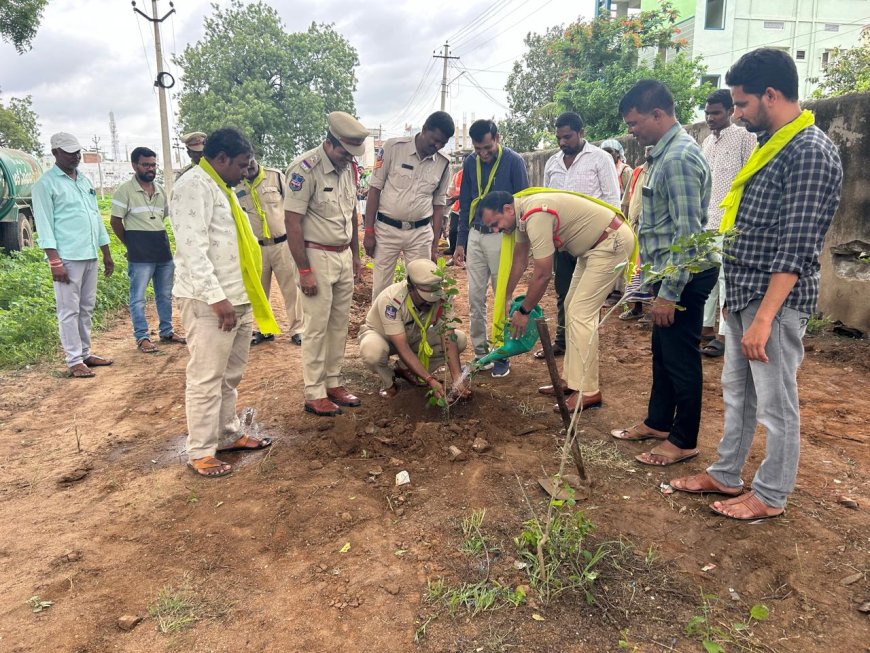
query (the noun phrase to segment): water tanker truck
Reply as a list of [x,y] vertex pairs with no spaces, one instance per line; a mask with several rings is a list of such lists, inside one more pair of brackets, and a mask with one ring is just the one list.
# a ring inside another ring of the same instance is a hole
[[18,150],[0,147],[0,247],[7,251],[15,251],[34,245],[34,221],[32,205],[32,188],[43,172],[42,167],[38,160],[30,155]]

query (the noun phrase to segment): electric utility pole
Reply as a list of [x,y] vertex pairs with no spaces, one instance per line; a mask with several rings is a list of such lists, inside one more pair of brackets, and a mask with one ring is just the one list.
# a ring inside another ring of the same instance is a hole
[[158,18],[157,0],[151,0],[152,12],[151,16],[137,8],[135,0],[131,3],[135,12],[153,24],[157,75],[153,85],[158,88],[158,94],[161,128],[163,170],[164,174],[164,185],[167,196],[171,193],[173,182],[172,151],[170,143],[166,95],[166,89],[174,86],[175,82],[174,77],[163,69],[162,45],[160,31],[160,24],[176,11],[173,2],[169,1],[170,11],[163,16]]
[[443,59],[443,68],[441,88],[441,96],[440,107],[441,111],[445,111],[446,107],[446,102],[448,90],[448,81],[447,77],[448,63],[449,58],[458,60],[461,57],[449,55],[449,45],[446,41],[443,47],[443,54],[433,54],[433,58],[439,58]]

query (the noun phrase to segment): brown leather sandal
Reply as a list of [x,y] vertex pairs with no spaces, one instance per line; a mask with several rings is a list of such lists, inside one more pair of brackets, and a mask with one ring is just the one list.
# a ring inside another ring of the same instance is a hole
[[208,478],[216,478],[228,475],[234,471],[231,464],[219,460],[213,456],[207,456],[192,461],[188,461],[187,465],[196,475]]
[[158,351],[157,346],[153,344],[149,338],[143,338],[137,343],[137,347],[140,352],[148,354],[155,353]]

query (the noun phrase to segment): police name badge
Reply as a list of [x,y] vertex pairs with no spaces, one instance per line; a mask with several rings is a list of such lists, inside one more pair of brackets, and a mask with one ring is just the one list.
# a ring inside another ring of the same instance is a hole
[[292,173],[289,183],[289,186],[292,191],[297,192],[301,190],[305,179],[304,176],[298,173]]

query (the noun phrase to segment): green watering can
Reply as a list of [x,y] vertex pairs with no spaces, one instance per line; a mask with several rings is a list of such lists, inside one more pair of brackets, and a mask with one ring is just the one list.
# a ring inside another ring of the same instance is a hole
[[[476,361],[473,365],[474,368],[479,368],[491,362],[504,359],[530,351],[537,342],[539,336],[535,319],[543,317],[543,312],[540,306],[536,305],[530,312],[525,333],[519,338],[513,338],[510,334],[510,323],[506,322],[503,336],[504,344]],[[525,299],[525,295],[520,295],[513,300],[510,308],[509,315],[513,314],[519,307]]]

